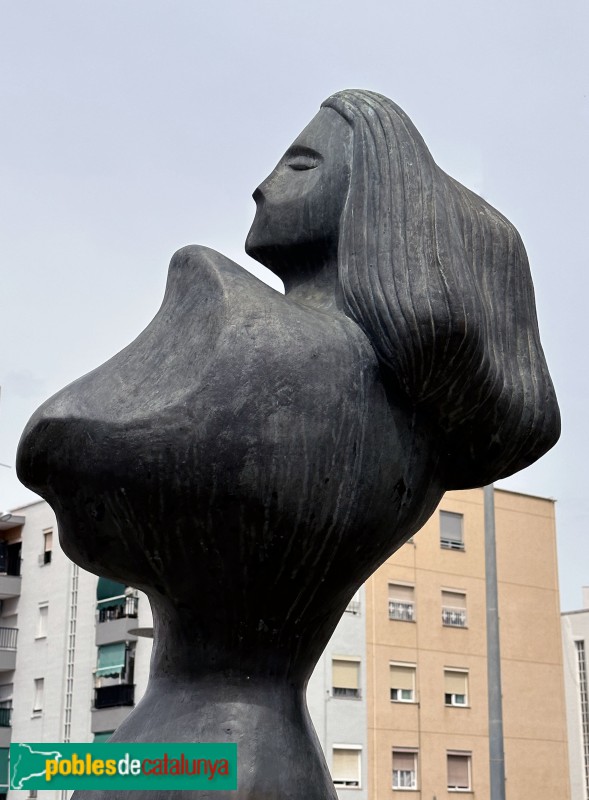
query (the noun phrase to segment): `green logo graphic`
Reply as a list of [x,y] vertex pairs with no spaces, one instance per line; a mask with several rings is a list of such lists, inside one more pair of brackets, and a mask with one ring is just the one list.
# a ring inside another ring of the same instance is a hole
[[167,790],[182,789],[237,790],[237,744],[151,743],[95,743],[91,744],[31,743],[11,743],[10,748],[10,788],[19,790],[66,789],[82,789],[131,790],[138,789]]

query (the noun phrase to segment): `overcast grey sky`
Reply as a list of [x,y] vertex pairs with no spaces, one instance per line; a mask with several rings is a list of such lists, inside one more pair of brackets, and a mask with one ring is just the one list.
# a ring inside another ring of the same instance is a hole
[[[251,269],[242,247],[255,208],[250,194],[328,95],[344,87],[376,89],[400,104],[416,124],[441,167],[483,196],[516,224],[526,244],[535,284],[542,340],[561,406],[564,428],[560,444],[537,464],[500,485],[556,498],[562,608],[579,607],[581,584],[589,582],[589,498],[586,463],[589,446],[587,344],[588,250],[586,241],[589,173],[589,7],[585,1],[426,0],[296,0],[216,0],[103,0],[91,2],[0,2],[0,260],[2,299],[0,318],[0,461],[13,466],[18,438],[29,416],[45,398],[124,347],[150,320],[161,302],[169,258],[178,247],[193,242],[211,246]],[[0,508],[14,507],[33,498],[10,469],[0,467]]]

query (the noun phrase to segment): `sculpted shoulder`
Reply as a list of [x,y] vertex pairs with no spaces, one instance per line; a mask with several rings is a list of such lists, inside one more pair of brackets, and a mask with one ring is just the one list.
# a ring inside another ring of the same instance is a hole
[[258,293],[284,300],[283,296],[242,267],[221,253],[203,245],[188,245],[176,251],[170,262],[163,306],[171,301],[175,304],[184,297],[184,302],[201,302],[205,304],[212,301],[219,304],[229,301],[233,291],[243,291],[255,297]]

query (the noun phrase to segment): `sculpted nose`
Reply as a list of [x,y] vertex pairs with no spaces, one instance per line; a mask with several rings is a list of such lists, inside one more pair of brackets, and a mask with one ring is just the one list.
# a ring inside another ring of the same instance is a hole
[[253,193],[252,196],[257,206],[261,201],[262,201],[264,196],[262,188],[263,184],[262,184],[256,188]]

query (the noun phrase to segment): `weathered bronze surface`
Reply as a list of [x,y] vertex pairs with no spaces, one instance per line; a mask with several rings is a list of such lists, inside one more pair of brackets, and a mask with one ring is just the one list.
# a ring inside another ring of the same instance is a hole
[[527,466],[553,445],[559,436],[558,408],[539,341],[532,286],[525,251],[515,228],[498,212],[438,168],[408,117],[388,99],[366,91],[345,91],[330,97],[254,194],[258,210],[245,249],[284,280],[285,297],[218,253],[197,245],[184,248],[173,256],[163,305],[151,324],[124,351],[48,400],[30,420],[20,443],[18,467],[21,480],[48,500],[57,514],[62,546],[84,568],[145,590],[154,609],[154,650],[147,694],[114,735],[114,741],[238,741],[240,800],[325,800],[336,796],[303,700],[307,681],[352,594],[373,571],[428,519],[446,489],[484,485]]

